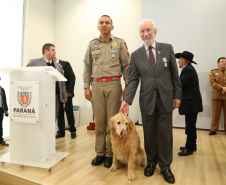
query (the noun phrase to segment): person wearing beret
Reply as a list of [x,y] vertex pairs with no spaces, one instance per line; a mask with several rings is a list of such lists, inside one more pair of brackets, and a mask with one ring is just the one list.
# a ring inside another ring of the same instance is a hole
[[225,73],[226,63],[226,58],[224,57],[222,57],[218,59],[217,63],[219,68],[211,71],[209,79],[210,81],[211,86],[213,87],[212,92],[212,112],[213,110],[212,118],[211,129],[209,133],[209,135],[214,135],[217,133],[219,126],[220,116],[222,107],[223,107],[224,113],[224,130],[226,134],[226,77]]
[[192,60],[194,56],[191,52],[185,51],[182,53],[177,53],[176,52],[175,57],[179,59],[178,64],[179,62],[179,68],[181,68],[180,81],[181,81],[182,93],[182,97],[181,104],[179,108],[179,114],[181,115],[185,115],[185,133],[187,136],[185,147],[180,147],[181,152],[178,153],[179,156],[185,156],[193,154],[193,152],[197,150],[197,146],[196,141],[197,140],[196,125],[198,112],[203,112],[202,99],[200,92],[198,75],[196,71],[192,64],[198,64]]

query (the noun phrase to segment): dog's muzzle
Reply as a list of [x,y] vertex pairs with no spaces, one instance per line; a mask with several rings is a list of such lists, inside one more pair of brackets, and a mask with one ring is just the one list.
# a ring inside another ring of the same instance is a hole
[[127,131],[123,130],[122,130],[120,134],[122,136],[120,137],[125,137],[127,135]]

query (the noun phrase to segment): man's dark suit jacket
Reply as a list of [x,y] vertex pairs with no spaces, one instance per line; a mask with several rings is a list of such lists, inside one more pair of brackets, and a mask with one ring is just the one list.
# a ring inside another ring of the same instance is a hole
[[69,62],[65,61],[59,60],[59,64],[63,66],[62,67],[64,71],[64,75],[67,80],[66,83],[66,89],[67,93],[71,93],[73,98],[74,96],[74,92],[75,80],[76,78],[72,68]]
[[155,107],[156,97],[156,86],[158,89],[163,105],[167,112],[173,112],[173,99],[181,99],[181,86],[179,77],[178,73],[178,69],[175,58],[174,52],[172,46],[169,44],[156,42],[156,72],[153,71],[146,53],[145,47],[143,46],[134,51],[131,56],[130,71],[129,82],[126,93],[124,99],[128,103],[132,104],[139,82],[141,82],[140,91],[140,98],[139,98],[141,113],[147,115],[152,115],[154,111]]
[[4,88],[0,87],[0,92],[2,92],[2,97],[1,95],[2,99],[2,107],[4,111],[4,112],[8,111],[8,108],[6,98],[5,92]]
[[187,64],[182,70],[180,77],[181,84],[182,88],[182,97],[181,104],[179,108],[179,113],[180,115],[184,115],[201,112],[203,111],[202,102],[202,98],[200,93],[198,76],[195,69],[191,64]]

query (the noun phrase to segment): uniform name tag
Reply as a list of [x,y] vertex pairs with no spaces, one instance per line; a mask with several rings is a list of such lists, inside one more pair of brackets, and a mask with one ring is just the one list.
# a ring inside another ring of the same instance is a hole
[[92,51],[100,50],[100,48],[92,48]]

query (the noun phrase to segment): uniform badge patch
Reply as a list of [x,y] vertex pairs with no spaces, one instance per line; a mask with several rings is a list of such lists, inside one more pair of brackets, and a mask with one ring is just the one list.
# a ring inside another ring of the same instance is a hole
[[100,42],[96,41],[94,46],[95,48],[99,47],[99,43]]
[[112,44],[113,47],[116,47],[117,45],[116,41],[115,43],[114,41]]

